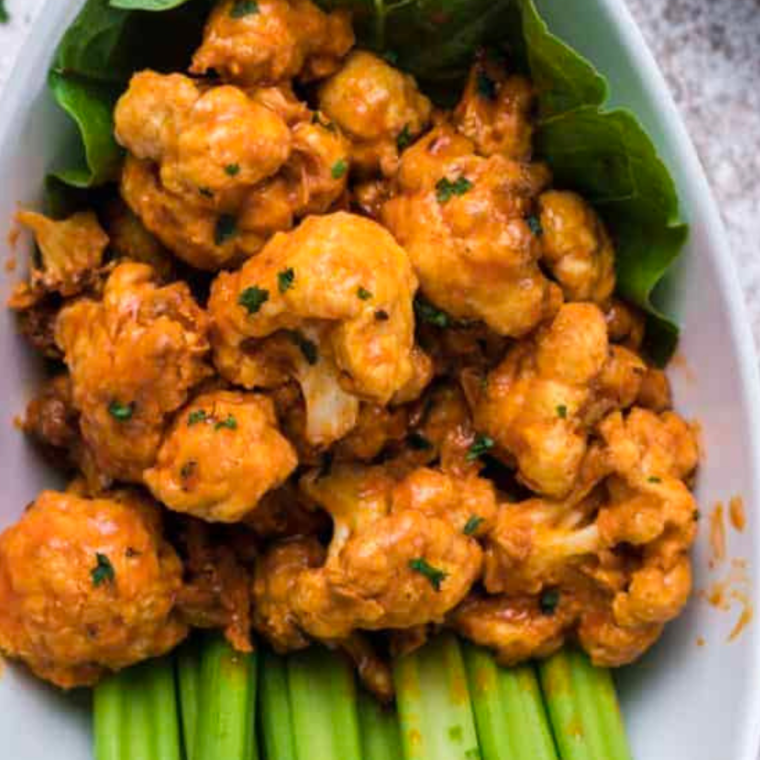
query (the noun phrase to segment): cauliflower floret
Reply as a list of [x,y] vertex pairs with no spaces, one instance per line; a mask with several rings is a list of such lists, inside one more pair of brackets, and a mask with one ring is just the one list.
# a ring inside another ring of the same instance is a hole
[[184,404],[190,389],[211,373],[205,361],[209,349],[207,317],[194,301],[186,284],[177,283],[161,288],[155,286],[153,270],[145,264],[125,263],[117,267],[108,279],[102,301],[82,300],[66,307],[57,319],[56,340],[64,354],[71,375],[74,405],[81,416],[80,425],[84,440],[99,470],[107,477],[141,483],[143,471],[154,463],[169,414]]
[[32,267],[29,284],[23,284],[15,290],[10,303],[11,308],[27,308],[48,293],[57,293],[64,297],[74,296],[88,289],[101,276],[103,256],[110,239],[103,230],[94,212],[79,212],[65,220],[55,221],[33,211],[23,210],[17,213],[16,220],[34,233],[41,260],[41,268]]
[[319,107],[351,138],[353,162],[359,171],[365,174],[381,173],[389,177],[397,171],[399,153],[425,129],[430,120],[432,106],[428,98],[420,93],[413,78],[396,69],[375,54],[365,51],[354,51],[347,59],[341,69],[319,88]]
[[532,116],[535,100],[534,92],[529,80],[520,76],[508,76],[504,68],[500,63],[489,58],[488,54],[482,54],[471,69],[462,98],[453,114],[453,121],[458,130],[473,142],[478,153],[485,156],[497,154],[519,161],[526,161],[531,157],[533,131]]
[[527,221],[534,198],[548,181],[548,171],[540,164],[519,164],[500,155],[483,158],[475,155],[473,145],[446,125],[441,125],[403,153],[399,178],[401,193],[386,203],[382,213],[383,222],[407,251],[420,281],[422,292],[431,303],[459,320],[483,320],[499,334],[515,337],[522,336],[555,312],[561,300],[559,288],[544,277],[539,268],[540,243]]
[[565,299],[569,301],[590,301],[601,304],[609,299],[615,287],[615,254],[611,240],[602,221],[588,203],[575,193],[552,190],[544,193],[538,198],[542,236],[543,258],[562,287]]
[[376,458],[390,444],[401,441],[406,437],[409,423],[409,410],[404,407],[387,407],[371,403],[364,403],[360,407],[356,426],[346,437],[339,441],[335,448],[335,459],[342,461],[362,461],[369,462]]
[[304,81],[326,77],[337,69],[341,60],[355,43],[349,13],[342,9],[326,14],[309,0],[221,0],[212,12],[206,25],[202,45],[194,55],[191,73],[205,74],[212,69],[224,78],[246,85],[273,84],[296,77]]
[[605,318],[607,322],[610,341],[621,344],[633,351],[638,351],[643,341],[646,323],[645,315],[637,308],[614,297],[605,305],[601,306],[605,312]]
[[488,375],[486,387],[475,407],[475,426],[495,442],[494,454],[516,460],[520,477],[532,490],[559,498],[568,494],[575,482],[587,448],[587,430],[584,424],[584,415],[593,398],[595,383],[601,374],[608,356],[608,342],[605,322],[601,311],[593,304],[569,304],[562,307],[551,325],[511,348],[501,365]]
[[115,492],[98,499],[90,499],[45,490],[17,522],[0,535],[0,649],[9,657],[21,659],[39,676],[65,688],[94,684],[108,670],[118,670],[150,657],[163,655],[185,637],[187,628],[174,611],[175,598],[181,585],[181,565],[172,547],[161,538],[160,514],[153,504],[131,492]]
[[172,510],[187,513],[210,522],[238,522],[252,511],[266,492],[281,485],[296,467],[297,459],[292,446],[278,431],[274,407],[270,399],[257,394],[221,391],[200,395],[180,410],[172,428],[163,441],[154,467],[144,472],[144,481],[155,497]]
[[276,236],[258,256],[237,272],[220,274],[213,285],[208,307],[214,323],[212,338],[217,369],[230,381],[251,388],[281,384],[288,376],[297,378],[307,407],[306,438],[324,446],[346,434],[357,422],[360,399],[386,404],[412,377],[413,317],[411,300],[417,285],[406,255],[387,232],[374,222],[344,212],[327,216],[310,217],[293,232]]

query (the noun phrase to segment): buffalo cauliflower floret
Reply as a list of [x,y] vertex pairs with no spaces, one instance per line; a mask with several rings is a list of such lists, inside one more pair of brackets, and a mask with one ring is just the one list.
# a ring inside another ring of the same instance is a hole
[[366,51],[355,51],[347,59],[341,69],[321,86],[319,92],[319,107],[351,138],[353,164],[364,174],[382,173],[388,177],[396,173],[399,153],[413,141],[426,127],[430,119],[432,107],[429,99],[420,93],[413,78],[396,69],[377,55]]
[[202,44],[194,56],[191,73],[204,74],[213,69],[224,78],[246,85],[273,84],[296,77],[306,81],[325,77],[337,69],[342,59],[354,44],[354,37],[348,12],[341,10],[325,13],[309,0],[220,0],[207,21]]
[[542,165],[517,163],[498,154],[486,159],[474,154],[474,145],[442,124],[403,153],[399,178],[400,194],[385,203],[382,214],[383,222],[406,249],[419,278],[422,292],[433,305],[459,320],[482,320],[497,333],[513,337],[522,336],[555,312],[561,300],[559,288],[544,277],[538,265],[540,243],[527,220],[536,196],[548,181],[548,172]]
[[162,539],[159,511],[142,497],[128,492],[115,492],[96,499],[81,498],[72,494],[44,491],[18,521],[0,536],[0,648],[9,657],[21,659],[39,676],[65,688],[92,685],[108,670],[118,670],[145,659],[166,653],[185,637],[187,630],[174,611],[175,599],[181,584],[181,565],[172,547]]
[[299,381],[307,409],[306,440],[325,445],[345,435],[357,422],[360,399],[386,404],[412,377],[413,318],[412,299],[417,284],[406,255],[387,232],[373,222],[344,212],[327,216],[310,217],[293,232],[276,236],[258,256],[234,273],[220,273],[213,286],[208,308],[215,326],[212,336],[217,369],[229,380],[248,388],[277,385],[290,375]]
[[266,492],[281,485],[293,471],[297,463],[296,454],[289,442],[279,433],[272,400],[257,394],[222,391],[200,395],[180,410],[173,426],[162,443],[154,467],[144,473],[145,483],[158,500],[174,511],[187,513],[210,522],[238,522],[253,510]]
[[177,283],[164,287],[155,286],[153,269],[143,264],[125,263],[115,269],[107,282],[102,301],[82,300],[65,308],[57,320],[56,340],[64,354],[71,376],[74,406],[80,414],[80,427],[85,442],[98,467],[106,477],[140,483],[144,470],[154,464],[169,415],[184,404],[190,389],[211,373],[205,360],[209,349],[207,334],[207,317],[194,301],[186,284]]

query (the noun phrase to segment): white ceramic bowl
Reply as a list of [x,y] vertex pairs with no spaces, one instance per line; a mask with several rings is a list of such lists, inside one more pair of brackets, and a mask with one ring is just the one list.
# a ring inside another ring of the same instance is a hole
[[[611,81],[613,103],[631,106],[646,125],[678,182],[685,216],[693,229],[688,248],[667,289],[668,305],[684,327],[680,353],[685,359],[671,373],[679,410],[701,421],[706,456],[699,474],[698,497],[705,515],[716,501],[742,496],[750,520],[744,533],[729,531],[729,557],[747,559],[749,601],[757,608],[760,535],[754,516],[760,503],[760,484],[755,466],[760,462],[758,401],[760,394],[754,350],[738,283],[714,203],[694,151],[657,67],[621,0],[538,0],[538,5],[555,32],[589,57]],[[642,662],[621,672],[619,680],[625,714],[636,760],[756,760],[760,730],[760,635],[752,624],[732,644],[726,641],[740,611],[718,612],[695,598],[686,612]],[[39,202],[42,178],[73,143],[71,127],[53,106],[45,88],[45,74],[57,41],[81,4],[81,0],[48,0],[0,103],[0,231],[8,226],[18,202],[33,206]],[[0,680],[0,756],[9,760],[81,760],[90,757],[89,702],[87,695],[64,695],[31,678],[20,668],[8,667]],[[4,417],[1,432],[0,483],[5,494],[0,505],[0,527],[13,521],[41,488],[53,484],[53,476],[10,422],[24,407],[39,374],[39,364],[15,334],[13,319],[4,311],[0,317],[0,385]],[[695,555],[696,588],[704,588],[727,572],[726,566],[712,573],[708,568],[709,544],[705,520]],[[12,277],[1,285],[7,298]],[[705,646],[697,647],[697,637],[705,638]]]

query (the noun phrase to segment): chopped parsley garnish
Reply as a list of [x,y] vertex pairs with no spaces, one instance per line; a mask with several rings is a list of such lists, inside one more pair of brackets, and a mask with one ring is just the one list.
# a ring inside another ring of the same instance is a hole
[[238,19],[246,17],[246,16],[259,13],[259,7],[256,0],[235,0],[229,14],[231,18]]
[[436,184],[436,197],[439,203],[443,204],[449,201],[453,196],[461,196],[468,192],[473,186],[473,182],[462,176],[453,181],[445,177],[439,180]]
[[293,287],[295,278],[295,273],[293,268],[288,268],[278,273],[277,277],[278,285],[278,291],[282,294]]
[[368,300],[372,298],[372,293],[368,290],[361,286],[359,286],[357,290],[357,296],[360,300],[364,300],[364,301]]
[[223,420],[217,421],[215,424],[215,430],[228,429],[233,430],[237,429],[238,426],[236,418],[232,415],[228,414],[227,418]]
[[416,431],[410,434],[407,438],[407,443],[412,450],[423,451],[430,450],[433,448],[433,444],[423,435]]
[[269,299],[269,291],[254,285],[242,291],[238,299],[238,304],[244,307],[247,311],[249,315],[253,315],[259,312],[261,308]]
[[343,159],[339,159],[341,160],[336,161],[331,170],[332,177],[337,180],[342,178],[346,173],[348,166],[347,162]]
[[397,137],[397,147],[399,151],[405,150],[411,143],[413,139],[409,127],[408,123],[404,125],[402,130]]
[[218,219],[215,227],[214,236],[214,241],[217,246],[221,246],[236,236],[237,232],[237,223],[235,217],[227,214],[223,214]]
[[193,460],[190,460],[184,463],[180,471],[180,477],[184,480],[186,480],[192,476],[197,467],[197,462]]
[[660,477],[655,476],[651,476],[648,478],[648,482],[656,484],[662,482]]
[[563,419],[567,419],[567,406],[563,404],[556,406],[556,411],[559,418]]
[[389,321],[389,315],[387,311],[383,309],[380,309],[375,312],[374,316],[377,321]]
[[225,172],[228,176],[233,177],[237,176],[240,172],[240,168],[239,164],[229,164],[225,166]]
[[476,79],[477,91],[480,96],[492,101],[496,99],[497,93],[496,83],[483,71],[478,71]]
[[426,577],[436,591],[440,591],[441,584],[449,574],[433,566],[423,558],[417,558],[409,561],[409,568],[414,571],[419,573]]
[[467,461],[471,462],[476,460],[493,448],[495,444],[492,438],[489,437],[482,434],[478,434],[469,449],[466,457]]
[[104,554],[100,553],[96,553],[96,565],[90,570],[93,585],[97,587],[106,582],[113,583],[115,579],[115,571],[108,557]]
[[200,187],[199,190],[200,195],[207,198],[213,198],[214,196],[213,192],[208,188],[204,187]]
[[117,400],[112,400],[109,405],[108,410],[111,416],[120,422],[124,422],[129,420],[132,418],[134,411],[134,403],[126,404],[121,403]]
[[301,333],[298,331],[290,331],[290,339],[299,349],[309,365],[313,365],[317,364],[319,357],[318,347],[317,344],[307,338]]
[[438,309],[428,302],[420,298],[416,298],[414,302],[414,309],[417,319],[428,324],[441,328],[448,328],[452,321],[448,314],[443,311]]
[[484,518],[477,515],[472,515],[468,520],[464,527],[463,531],[465,535],[470,536],[474,535],[477,531],[480,526],[484,521]]
[[543,235],[543,228],[540,221],[539,217],[534,215],[528,216],[526,221],[531,231],[535,236],[540,237]]
[[198,409],[191,412],[188,416],[187,424],[189,426],[194,425],[206,421],[207,417],[206,411],[202,409]]
[[550,589],[543,592],[540,598],[539,603],[541,611],[544,615],[553,615],[559,603],[560,597],[560,592],[556,589]]

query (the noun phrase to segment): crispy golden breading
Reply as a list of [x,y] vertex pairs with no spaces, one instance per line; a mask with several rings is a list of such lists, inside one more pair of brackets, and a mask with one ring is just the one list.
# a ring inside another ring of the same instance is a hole
[[413,78],[396,69],[377,55],[358,49],[349,56],[339,71],[320,86],[318,98],[320,109],[336,123],[351,139],[353,163],[360,173],[392,176],[397,171],[399,153],[424,130],[430,120],[432,106],[428,98],[420,93]]
[[527,221],[534,199],[548,181],[548,171],[541,164],[522,164],[496,154],[486,159],[475,154],[473,144],[444,124],[426,135],[403,154],[399,176],[400,195],[385,203],[381,219],[409,254],[424,294],[434,305],[460,320],[481,320],[500,335],[516,337],[523,336],[556,311],[561,301],[560,289],[548,280],[539,270],[540,243]]
[[117,491],[96,500],[45,490],[16,524],[0,535],[0,649],[8,656],[24,660],[37,675],[65,688],[94,684],[106,670],[118,670],[150,657],[163,655],[185,637],[187,629],[173,609],[181,583],[181,565],[173,549],[162,538],[159,512],[153,504],[131,492]]
[[293,448],[277,429],[277,421],[271,400],[259,394],[223,391],[200,395],[180,410],[158,453],[155,465],[144,473],[145,483],[157,499],[172,510],[189,514],[210,522],[239,522],[255,509],[259,501],[267,491],[279,487],[297,466],[297,458]]
[[202,45],[194,55],[191,73],[205,74],[212,69],[224,78],[247,86],[278,83],[295,77],[307,81],[327,76],[337,69],[341,60],[355,43],[349,14],[342,10],[325,13],[309,0],[260,0],[255,4],[247,4],[239,0],[220,0],[207,21]]
[[64,354],[71,375],[74,405],[80,415],[81,433],[100,471],[110,478],[141,483],[143,471],[155,462],[168,416],[184,403],[191,388],[211,373],[205,359],[209,349],[207,317],[194,301],[185,282],[158,288],[153,281],[153,270],[145,264],[125,263],[116,268],[107,282],[102,301],[82,300],[65,308],[57,319],[56,340]]
[[[313,443],[327,444],[345,435],[357,422],[360,398],[386,404],[412,377],[413,318],[412,299],[417,284],[406,255],[387,232],[374,222],[344,212],[326,216],[308,218],[295,232],[275,236],[263,251],[237,272],[220,274],[214,283],[208,309],[214,324],[212,335],[215,363],[220,373],[230,381],[251,388],[281,384],[288,375],[296,378],[301,386],[307,409],[306,438]],[[378,320],[380,310],[387,318]]]

